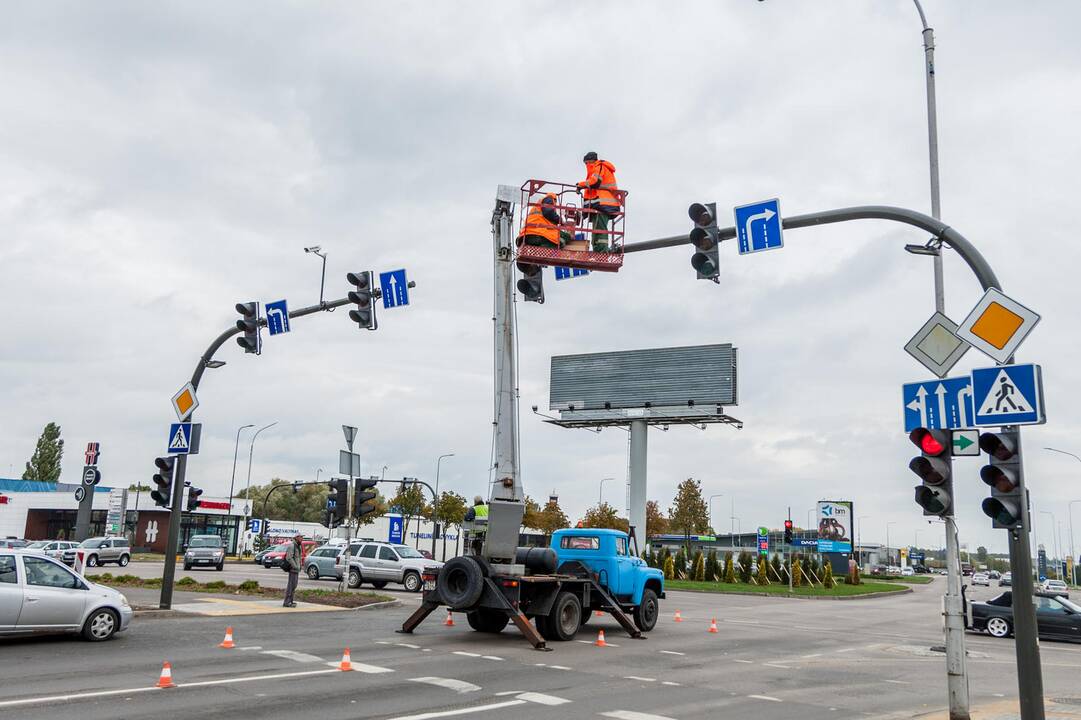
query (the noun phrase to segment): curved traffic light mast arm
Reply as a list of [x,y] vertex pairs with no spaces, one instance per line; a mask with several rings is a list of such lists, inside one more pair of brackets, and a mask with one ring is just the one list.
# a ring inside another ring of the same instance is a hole
[[[979,251],[959,232],[941,221],[919,212],[903,208],[890,206],[859,206],[793,216],[782,219],[782,228],[792,229],[864,219],[880,219],[903,223],[925,230],[956,251],[972,270],[984,289],[992,288],[1001,289],[996,275]],[[624,254],[676,246],[691,243],[688,234],[634,243],[624,245]],[[719,240],[736,239],[736,227],[719,228]]]

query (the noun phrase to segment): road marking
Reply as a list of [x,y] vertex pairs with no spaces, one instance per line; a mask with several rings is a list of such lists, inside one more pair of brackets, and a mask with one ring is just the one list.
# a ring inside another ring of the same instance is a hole
[[662,684],[668,686],[680,686],[680,683],[671,681],[662,681]]
[[905,685],[911,684],[911,683],[907,681],[903,681],[888,679],[886,679],[885,682],[896,684],[900,684]]
[[854,647],[850,647],[842,649],[834,651],[837,653],[844,653],[854,651],[858,649]]
[[[394,669],[355,662],[351,662],[352,671],[368,674],[381,674],[394,672]],[[329,662],[328,665],[337,668],[339,667],[339,663]]]
[[570,700],[555,696],[533,692],[524,692],[517,695],[518,699],[549,706],[555,706],[565,704],[571,702]]
[[248,646],[246,647],[239,647],[238,649],[242,651],[257,651],[262,650],[262,646]]
[[437,718],[471,714],[474,713],[526,704],[526,701],[517,699],[507,701],[446,711],[431,712],[406,716],[399,716],[389,720],[429,720],[433,718]]
[[[576,642],[591,645],[595,644],[594,641],[586,640],[576,640]],[[604,644],[608,647],[619,647],[619,645],[607,642]]]
[[776,663],[771,663],[767,662],[762,664],[765,666],[772,667],[782,669],[791,669],[791,666],[784,665]]
[[822,653],[813,653],[811,654],[803,655],[800,657],[806,659],[809,658],[813,658],[822,656]]
[[665,716],[622,710],[617,710],[613,711],[600,713],[600,715],[618,720],[673,720],[672,718]]
[[504,661],[504,659],[500,657],[496,656],[486,655],[479,656],[483,659],[491,660],[496,661]]
[[475,653],[463,651],[453,651],[452,655],[453,654],[461,656],[478,658],[482,657],[480,653]]
[[446,678],[426,676],[427,677],[410,678],[409,681],[437,686],[456,691],[461,694],[482,690],[480,686],[464,681],[450,678]]
[[557,665],[549,665],[545,663],[535,663],[535,667],[547,667],[551,669],[561,670],[568,671],[573,669],[567,666]]
[[403,647],[411,649],[421,649],[421,646],[415,644],[405,643],[397,642],[399,643],[395,643],[396,646]]
[[325,661],[321,658],[313,655],[287,650],[267,650],[260,653],[292,660],[296,662],[305,663],[324,663]]
[[666,654],[680,656],[684,656],[687,654],[686,653],[674,651],[666,650],[660,650],[659,652],[663,654]]
[[738,659],[733,659],[732,662],[746,664],[754,664],[753,661]]
[[651,678],[639,676],[624,676],[624,679],[646,682],[656,682],[656,678]]
[[749,698],[775,702],[783,702],[782,700],[774,697],[762,695],[750,695],[746,696]]

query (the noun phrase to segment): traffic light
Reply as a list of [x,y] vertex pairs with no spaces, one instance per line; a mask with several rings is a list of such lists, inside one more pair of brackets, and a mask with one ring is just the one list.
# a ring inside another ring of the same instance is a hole
[[910,439],[921,451],[921,456],[912,459],[908,467],[923,481],[922,485],[915,487],[915,500],[923,509],[923,515],[944,517],[953,515],[952,500],[953,490],[952,469],[951,432],[946,430],[930,430],[926,428],[917,428],[910,433]]
[[331,521],[327,527],[332,527],[336,524],[344,520],[348,515],[348,495],[349,481],[345,478],[338,478],[328,484],[330,491],[327,501],[327,510]]
[[195,511],[199,506],[199,498],[203,493],[202,489],[195,487],[189,487],[186,505],[186,510],[190,513]]
[[1018,432],[1014,430],[995,433],[990,432],[982,433],[979,438],[979,447],[990,455],[990,464],[980,469],[980,477],[992,489],[992,497],[984,499],[982,509],[993,521],[993,527],[997,529],[1013,529],[1022,527],[1024,510],[1026,503],[1020,488],[1022,473]]
[[236,323],[236,327],[244,334],[237,338],[237,343],[244,349],[245,353],[261,354],[261,340],[259,320],[259,302],[249,302],[247,303],[237,303],[235,307],[242,317]]
[[543,267],[536,264],[518,263],[518,269],[522,274],[522,278],[517,281],[517,289],[523,296],[525,301],[532,302],[544,303],[543,279]]
[[376,506],[367,502],[376,498],[378,493],[373,489],[379,480],[375,477],[365,479],[359,478],[354,479],[354,515],[359,518],[374,512],[376,510]]
[[716,203],[703,204],[695,203],[689,207],[688,212],[690,218],[695,224],[689,235],[691,243],[695,246],[696,250],[691,260],[691,264],[698,274],[698,279],[708,279],[719,283],[719,231],[716,221]]
[[349,272],[346,280],[356,288],[347,294],[349,301],[356,304],[356,308],[349,311],[349,317],[362,328],[374,331],[377,327],[372,277],[372,271],[363,271],[358,273]]
[[159,471],[152,478],[156,488],[151,492],[151,496],[157,506],[164,507],[169,507],[171,503],[172,487],[176,457],[157,457],[154,462]]
[[793,521],[789,519],[784,521],[784,543],[790,545],[792,544],[793,538]]

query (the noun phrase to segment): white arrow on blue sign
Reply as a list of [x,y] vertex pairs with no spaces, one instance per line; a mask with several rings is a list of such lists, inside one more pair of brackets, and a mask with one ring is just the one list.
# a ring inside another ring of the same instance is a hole
[[560,266],[555,266],[554,269],[555,280],[559,281],[571,278],[584,276],[589,274],[589,270],[578,268],[571,268]]
[[380,289],[384,308],[390,308],[409,305],[408,285],[405,268],[391,271],[380,273]]
[[779,199],[776,198],[740,206],[735,208],[735,226],[737,235],[739,254],[746,254],[783,247],[782,221],[779,205]]
[[971,377],[966,376],[955,378],[937,379],[903,385],[903,406],[905,433],[920,427],[931,429],[953,429],[968,428],[974,426],[973,394]]
[[278,301],[265,304],[265,311],[267,322],[268,331],[270,336],[287,333],[290,331],[289,316],[287,305],[287,301],[284,299]]

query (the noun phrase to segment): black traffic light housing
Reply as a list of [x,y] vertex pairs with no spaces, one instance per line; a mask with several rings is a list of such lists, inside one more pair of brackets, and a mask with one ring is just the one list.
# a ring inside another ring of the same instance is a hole
[[327,501],[327,510],[331,520],[327,527],[332,527],[337,524],[340,524],[348,515],[348,498],[349,480],[345,478],[337,478],[328,484],[330,491]]
[[164,507],[169,507],[171,503],[172,487],[176,457],[157,457],[154,462],[159,471],[153,475],[155,489],[151,491],[151,496],[157,506]]
[[354,515],[359,518],[375,512],[376,508],[375,504],[369,504],[368,501],[374,500],[379,494],[373,489],[378,482],[378,478],[366,478],[368,479],[358,478],[354,479]]
[[241,315],[241,319],[237,320],[236,327],[244,334],[237,338],[238,345],[244,349],[245,353],[261,354],[261,339],[259,317],[259,302],[248,302],[246,303],[237,303],[235,307],[237,312]]
[[992,496],[983,501],[982,506],[983,512],[992,519],[994,529],[1019,529],[1023,527],[1023,515],[1027,504],[1021,489],[1022,471],[1020,451],[1019,434],[1017,430],[1004,430],[998,433],[987,432],[980,435],[979,447],[990,455],[990,464],[980,468],[980,478],[991,487]]
[[524,263],[517,263],[517,267],[522,274],[516,285],[519,292],[522,294],[525,301],[530,302],[544,303],[543,276],[543,267],[539,265]]
[[199,497],[205,492],[200,488],[199,488],[193,486],[189,487],[186,505],[186,510],[190,513],[195,511],[199,506],[200,501]]
[[787,518],[784,522],[784,543],[791,546],[793,539],[793,521]]
[[716,203],[693,203],[688,210],[688,215],[695,224],[689,235],[690,240],[696,249],[691,259],[691,265],[697,272],[698,279],[707,279],[719,283],[719,244],[720,240],[717,222]]
[[347,281],[355,288],[347,293],[347,298],[357,306],[348,312],[349,317],[363,329],[373,330],[377,329],[377,322],[374,298],[373,273],[369,271],[347,273]]
[[947,430],[932,430],[925,428],[917,428],[910,433],[910,439],[921,451],[921,456],[913,458],[908,466],[924,483],[915,487],[915,501],[922,507],[924,516],[953,517],[952,444],[952,433]]

